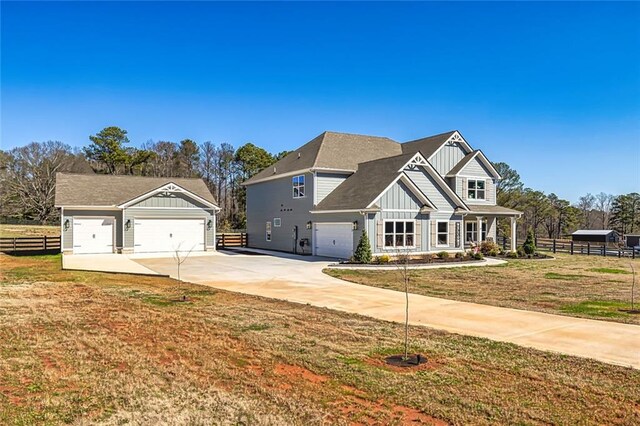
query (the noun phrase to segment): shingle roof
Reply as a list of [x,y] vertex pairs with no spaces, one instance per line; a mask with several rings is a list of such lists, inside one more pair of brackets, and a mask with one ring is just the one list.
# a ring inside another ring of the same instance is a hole
[[244,182],[244,184],[252,184],[267,178],[301,170],[316,168],[320,169],[324,168],[329,169],[355,171],[360,163],[401,154],[402,153],[401,144],[386,137],[382,137],[333,132],[326,131],[266,169]]
[[125,176],[121,175],[75,174],[57,173],[56,182],[55,205],[59,207],[72,206],[117,206],[170,183],[175,184],[213,204],[217,204],[213,196],[202,179]]
[[424,157],[428,159],[457,131],[455,130],[432,136],[403,143],[402,148],[402,153],[412,153],[421,152]]
[[474,151],[468,154],[453,167],[447,174],[447,176],[451,176],[455,175],[461,171],[476,155],[479,151]]
[[376,160],[360,164],[358,170],[324,198],[314,209],[318,211],[331,210],[337,210],[364,209],[398,176],[400,168],[412,158],[414,154],[403,154],[395,156]]

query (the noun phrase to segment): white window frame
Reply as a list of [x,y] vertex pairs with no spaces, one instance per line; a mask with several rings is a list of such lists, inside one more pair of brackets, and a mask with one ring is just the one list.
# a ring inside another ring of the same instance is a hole
[[[477,221],[465,221],[465,236],[464,243],[467,244],[472,242],[479,243],[477,232]],[[482,228],[481,233],[482,241],[486,241],[487,229],[487,222],[482,220]],[[471,232],[473,239],[471,240],[468,239],[467,236]],[[472,229],[470,232],[467,228],[470,223],[472,225]]]
[[[448,247],[450,246],[449,235],[449,221],[436,221],[436,239],[435,244],[436,242],[436,247]],[[442,244],[439,241],[439,236],[441,233],[439,230],[439,224],[442,223],[446,224],[446,233],[445,231],[446,239],[446,243]]]
[[270,221],[267,221],[265,225],[265,239],[267,242],[271,242],[272,238],[272,225]]
[[[467,200],[486,200],[486,195],[487,187],[485,179],[467,179]],[[482,191],[483,197],[478,197],[478,191]],[[482,183],[482,188],[478,188],[478,183]],[[471,188],[472,181],[474,184],[474,188]],[[473,196],[470,195],[473,194]]]
[[[294,199],[303,198],[307,197],[306,196],[306,177],[303,173],[303,175],[297,175],[292,177],[292,195]],[[301,177],[302,179],[302,183],[301,185],[299,181]],[[302,189],[302,195],[300,195],[300,189]],[[296,188],[298,191],[298,195],[296,195]]]
[[273,227],[281,227],[281,218],[279,217],[277,217],[273,219]]
[[[416,220],[412,219],[383,219],[383,250],[407,249],[412,249],[416,248]],[[408,246],[406,245],[399,246],[395,245],[396,237],[398,235],[403,235],[403,244],[406,244],[406,235],[413,235],[413,245]],[[404,233],[396,233],[396,223],[398,222],[405,223],[404,229]],[[386,235],[393,235],[393,246],[386,246]],[[393,233],[386,233],[386,223],[393,223]],[[413,225],[413,233],[406,233],[406,223],[412,223]]]

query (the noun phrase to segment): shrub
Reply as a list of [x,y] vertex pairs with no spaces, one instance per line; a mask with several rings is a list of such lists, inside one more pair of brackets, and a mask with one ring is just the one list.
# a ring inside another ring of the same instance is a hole
[[481,260],[485,257],[484,256],[481,252],[478,252],[474,254],[473,257],[476,260]]
[[436,254],[437,257],[441,259],[447,259],[449,257],[449,253],[445,251],[441,251]]
[[525,257],[526,255],[525,251],[524,250],[523,246],[518,246],[517,249],[517,253],[518,257]]
[[495,251],[497,255],[497,252],[499,248],[499,247],[495,242],[491,241],[483,241],[480,246],[480,252],[485,255],[488,255],[490,252]]
[[495,248],[491,250],[486,254],[489,256],[495,257],[498,256],[499,252],[497,248],[496,250]]
[[389,255],[385,254],[378,256],[375,259],[375,263],[380,264],[387,264],[390,262],[390,258]]
[[456,252],[455,254],[455,258],[458,259],[462,259],[464,257],[464,253],[462,252]]
[[357,247],[354,254],[354,258],[356,262],[363,263],[371,263],[372,257],[371,246],[367,234],[365,230],[363,230],[362,234]]
[[514,251],[508,251],[510,252],[506,253],[506,257],[515,259],[519,257],[518,252]]
[[533,236],[533,231],[530,229],[527,234],[527,237],[522,247],[523,247],[524,253],[529,257],[531,257],[536,251],[534,235]]

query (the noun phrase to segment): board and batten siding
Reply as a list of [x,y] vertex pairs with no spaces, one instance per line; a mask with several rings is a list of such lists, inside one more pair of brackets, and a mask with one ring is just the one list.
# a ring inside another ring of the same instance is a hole
[[376,203],[383,209],[410,210],[419,210],[422,206],[422,204],[409,188],[402,182],[398,181],[385,192]]
[[405,173],[410,179],[436,207],[440,211],[453,211],[457,207],[456,205],[432,177],[425,171],[420,168],[415,170],[405,170]]
[[467,153],[465,151],[457,142],[452,144],[448,144],[444,146],[438,151],[433,156],[429,161],[441,176],[445,176],[452,168],[464,158]]
[[[122,233],[123,221],[122,211],[118,210],[105,210],[101,209],[89,210],[71,209],[65,208],[63,213],[61,234],[63,241],[63,245],[62,250],[68,252],[73,251],[73,221],[74,217],[106,217],[115,219],[116,249],[119,249],[123,247]],[[69,225],[68,229],[64,230],[64,224],[66,220],[69,220]]]
[[[248,243],[249,247],[290,252],[294,252],[293,227],[298,226],[298,239],[307,238],[312,244],[312,229],[306,229],[307,222],[317,220],[309,211],[313,209],[314,195],[313,190],[314,186],[312,173],[305,173],[305,198],[293,198],[292,180],[293,176],[284,177],[246,186],[247,193],[246,204]],[[271,241],[266,241],[266,222],[271,222]],[[281,218],[281,227],[275,227],[273,222],[275,218]],[[299,245],[295,249],[299,251]]]
[[135,233],[135,219],[145,218],[154,219],[170,218],[185,219],[201,219],[205,221],[205,244],[207,248],[215,248],[215,225],[208,230],[206,224],[210,219],[214,224],[216,219],[213,209],[200,203],[184,194],[178,193],[170,193],[168,194],[156,194],[145,199],[125,209],[123,214],[124,224],[127,220],[131,220],[129,229],[124,228],[124,248],[131,251],[134,247]]
[[[496,182],[492,175],[476,157],[465,166],[456,177],[455,191],[468,204],[476,204],[480,205],[485,204],[492,205],[496,205]],[[466,182],[470,179],[485,179],[485,200],[478,200],[468,199],[467,196],[466,191],[468,187]]]
[[317,172],[315,176],[316,181],[315,186],[316,190],[315,201],[316,206],[319,203],[330,193],[350,176],[346,174],[331,173]]

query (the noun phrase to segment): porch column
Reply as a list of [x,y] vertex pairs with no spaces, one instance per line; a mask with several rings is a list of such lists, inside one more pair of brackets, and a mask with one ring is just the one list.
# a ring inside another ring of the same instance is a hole
[[516,221],[516,217],[511,217],[511,235],[510,250],[512,251],[516,251],[517,247],[516,246],[516,234],[517,228]]
[[487,218],[487,240],[492,240],[493,242],[497,242],[497,219],[494,215],[494,217],[491,217]]
[[477,243],[479,244],[483,242],[482,237],[482,231],[483,217],[481,216],[477,216],[477,222],[476,226],[477,234]]

